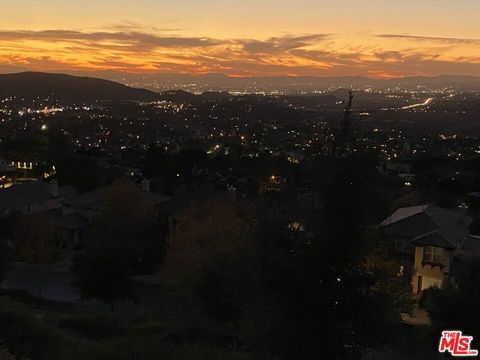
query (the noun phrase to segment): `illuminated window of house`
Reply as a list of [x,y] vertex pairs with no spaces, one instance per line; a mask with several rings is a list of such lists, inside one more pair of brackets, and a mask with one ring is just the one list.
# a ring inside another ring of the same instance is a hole
[[423,261],[438,263],[443,263],[443,250],[442,248],[429,246],[425,246],[424,249],[423,257]]

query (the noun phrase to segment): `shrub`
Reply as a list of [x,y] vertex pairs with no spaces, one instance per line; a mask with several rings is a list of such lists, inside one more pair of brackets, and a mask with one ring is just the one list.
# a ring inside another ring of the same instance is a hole
[[6,347],[14,354],[18,357],[25,357],[33,359],[52,359],[56,349],[59,345],[60,339],[50,327],[46,325],[39,319],[32,315],[29,309],[19,306],[13,305],[5,301],[0,301],[0,338],[4,338]]
[[72,330],[81,336],[91,339],[101,339],[109,337],[125,335],[127,331],[124,324],[120,321],[106,316],[84,317],[80,317],[70,317],[62,319],[58,324],[59,328]]

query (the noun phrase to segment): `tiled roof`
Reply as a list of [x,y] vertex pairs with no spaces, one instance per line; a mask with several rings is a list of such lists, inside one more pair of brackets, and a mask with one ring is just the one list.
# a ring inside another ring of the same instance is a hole
[[439,247],[447,249],[454,249],[456,246],[443,237],[437,230],[436,230],[429,233],[421,235],[413,239],[411,243],[415,245],[426,246],[424,245]]
[[[103,187],[68,198],[62,201],[64,205],[75,208],[80,208],[86,210],[99,210],[102,206],[108,193],[109,189],[108,187]],[[142,194],[146,202],[154,206],[165,203],[172,199],[168,196],[151,192],[147,192],[143,191]]]
[[[0,209],[10,209],[43,203],[50,199],[54,198],[50,193],[50,184],[42,181],[32,181],[21,184],[17,184],[5,189],[0,189]],[[59,197],[75,195],[75,190],[68,186],[58,186]]]
[[437,246],[449,249],[457,247],[466,237],[469,232],[469,226],[471,222],[471,218],[461,211],[442,208],[434,206],[429,206],[424,205],[420,206],[399,209],[380,224],[380,226],[387,234],[407,238],[411,240],[414,245],[424,245]]

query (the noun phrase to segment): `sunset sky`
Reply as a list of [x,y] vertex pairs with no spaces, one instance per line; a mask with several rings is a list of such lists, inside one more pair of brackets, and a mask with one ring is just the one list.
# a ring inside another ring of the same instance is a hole
[[178,0],[174,1],[152,0],[86,0],[73,2],[62,0],[26,0],[12,1],[0,0],[2,7],[0,18],[0,71],[11,71],[18,68],[43,71],[113,70],[131,72],[187,73],[191,74],[222,73],[235,76],[308,75],[316,76],[353,75],[380,77],[451,74],[480,75],[480,0],[347,0],[339,1],[305,0],[290,1],[282,0]]

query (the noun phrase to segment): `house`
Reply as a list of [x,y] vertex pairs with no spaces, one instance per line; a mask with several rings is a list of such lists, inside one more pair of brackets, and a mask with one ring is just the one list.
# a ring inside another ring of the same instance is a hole
[[[62,203],[65,208],[73,211],[74,210],[86,217],[92,219],[95,217],[103,206],[111,187],[105,187],[99,188],[63,199]],[[150,191],[150,183],[144,180],[141,184],[142,194],[144,201],[156,209],[161,210],[162,205],[167,203],[172,199],[168,196],[155,193]]]
[[77,193],[71,186],[59,186],[56,181],[49,182],[37,181],[31,181],[20,184],[16,184],[5,189],[0,189],[0,216],[7,216],[13,213],[24,214],[26,215],[56,209],[62,207],[61,200]]
[[0,216],[5,217],[11,215],[18,217],[26,217],[40,216],[55,225],[55,232],[67,247],[71,247],[78,243],[80,233],[87,225],[88,219],[80,214],[75,213],[65,208],[62,202],[65,199],[75,196],[77,193],[71,186],[59,186],[56,181],[47,182],[39,181],[33,181],[14,185],[5,189],[0,189]]
[[[63,213],[62,221],[57,225],[62,230],[64,234],[69,234],[70,239],[73,235],[75,245],[78,244],[81,239],[83,232],[100,212],[104,205],[110,190],[109,186],[91,190],[90,191],[78,194],[62,199]],[[150,191],[150,182],[146,180],[141,183],[141,194],[144,201],[155,209],[161,217],[161,221],[165,222],[165,226],[168,227],[168,222],[167,209],[171,199],[169,196],[155,193]]]
[[469,228],[472,220],[463,209],[452,210],[429,205],[421,205],[398,209],[378,226],[390,240],[395,253],[403,260],[411,279],[412,290],[415,295],[430,287],[441,287],[447,284],[450,279],[451,266],[455,258],[461,251],[470,233]]
[[473,261],[478,261],[480,258],[480,218],[477,218],[470,224],[469,233],[462,245],[458,250],[453,262],[451,272],[454,277],[462,277],[465,270],[468,270],[469,264]]
[[[27,216],[42,215],[54,224],[56,236],[65,244],[65,248],[71,248],[81,243],[82,235],[103,207],[110,188],[106,187],[95,189],[91,191],[78,194],[71,186],[58,186],[57,182],[53,181],[49,183],[40,181],[33,181],[17,185],[14,185],[6,189],[0,189],[0,216],[14,215],[19,216]],[[158,211],[161,220],[168,226],[167,205],[171,199],[167,196],[150,192],[150,182],[146,180],[141,183],[141,193],[145,201]]]

